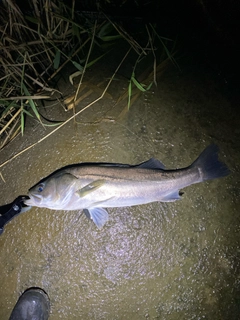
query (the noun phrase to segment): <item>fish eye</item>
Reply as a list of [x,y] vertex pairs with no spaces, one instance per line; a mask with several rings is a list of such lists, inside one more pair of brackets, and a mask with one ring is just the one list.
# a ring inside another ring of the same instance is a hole
[[38,191],[41,192],[43,191],[43,184],[40,184],[38,187]]

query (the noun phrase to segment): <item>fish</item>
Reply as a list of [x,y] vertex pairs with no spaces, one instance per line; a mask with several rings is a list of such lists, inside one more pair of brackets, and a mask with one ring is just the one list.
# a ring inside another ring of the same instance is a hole
[[181,189],[194,184],[209,180],[227,176],[230,172],[225,163],[221,162],[218,158],[219,149],[217,145],[211,143],[190,166],[179,169],[171,170],[167,170],[163,164],[158,160],[154,158],[139,164],[135,165],[111,163],[82,163],[69,165],[59,169],[37,183],[36,185],[29,189],[28,195],[29,199],[25,200],[24,203],[29,206],[42,207],[57,210],[83,210],[87,217],[93,220],[93,221],[100,230],[109,219],[108,211],[104,208],[117,207],[123,207],[146,204],[154,202],[172,202],[180,199],[182,194]]

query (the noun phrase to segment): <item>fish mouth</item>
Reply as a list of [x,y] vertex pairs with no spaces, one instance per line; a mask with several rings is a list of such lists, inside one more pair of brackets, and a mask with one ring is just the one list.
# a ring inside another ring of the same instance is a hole
[[28,199],[24,200],[24,204],[28,206],[40,205],[42,201],[42,196],[38,195],[39,194],[34,194],[28,193],[28,197],[29,197]]

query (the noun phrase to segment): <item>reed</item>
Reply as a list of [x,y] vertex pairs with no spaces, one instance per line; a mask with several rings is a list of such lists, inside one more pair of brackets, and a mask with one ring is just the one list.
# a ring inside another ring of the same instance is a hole
[[[159,36],[152,25],[143,26],[146,39],[146,46],[141,46],[136,38],[127,31],[111,17],[102,14],[100,20],[87,18],[75,10],[75,1],[73,0],[70,6],[61,1],[53,0],[28,0],[24,2],[24,8],[20,8],[13,0],[6,0],[0,3],[0,124],[0,149],[14,139],[20,132],[23,136],[25,125],[25,118],[29,116],[34,117],[44,126],[57,125],[61,123],[52,123],[46,122],[39,112],[39,100],[48,99],[55,93],[61,94],[58,90],[50,85],[52,80],[62,69],[68,63],[72,63],[77,71],[69,77],[70,81],[77,75],[82,74],[80,81],[82,81],[87,68],[91,66],[108,53],[113,46],[117,45],[118,41],[124,40],[136,54],[136,61],[129,82],[127,97],[129,109],[133,94],[133,86],[141,92],[149,89],[156,79],[157,64],[161,63],[156,57],[155,52],[158,46],[155,40],[162,46],[167,58],[176,63],[165,43],[169,41]],[[149,83],[140,82],[137,78],[139,62],[151,53],[153,59],[153,77]],[[96,53],[91,60],[92,51],[100,47],[102,54]]]

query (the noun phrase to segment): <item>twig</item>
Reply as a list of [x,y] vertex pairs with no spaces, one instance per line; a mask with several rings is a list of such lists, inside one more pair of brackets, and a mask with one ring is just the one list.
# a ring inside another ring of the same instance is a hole
[[6,133],[6,136],[4,140],[1,144],[0,147],[0,151],[3,148],[15,138],[19,132],[21,128],[21,126],[18,126],[18,127],[12,135],[12,133],[17,125],[18,125],[18,121],[16,121],[13,125],[9,131],[9,132]]
[[149,38],[149,40],[152,52],[154,58],[153,69],[153,81],[156,86],[157,86],[156,73],[156,61],[157,61],[155,53],[153,46],[153,43],[152,38],[147,25],[146,24],[146,28]]
[[7,127],[9,127],[9,126],[15,118],[19,115],[22,110],[20,109],[19,109],[10,120],[0,132],[0,135],[4,132]]
[[[0,97],[0,101],[2,100],[6,101],[11,100],[26,99],[38,100],[43,99],[47,99],[51,98],[50,96],[46,96],[42,95],[42,96],[33,95],[31,96],[17,96],[5,98],[1,99]],[[53,88],[52,90],[54,90]]]
[[88,62],[92,49],[93,43],[94,41],[96,28],[97,20],[95,20],[95,22],[93,32],[92,38],[90,46],[86,60],[84,65],[84,69],[83,67],[81,78],[78,85],[74,99],[74,103],[76,101],[80,88],[80,87],[82,83],[83,77],[85,73],[87,66]]

